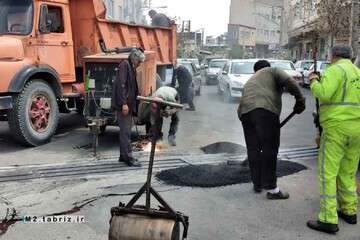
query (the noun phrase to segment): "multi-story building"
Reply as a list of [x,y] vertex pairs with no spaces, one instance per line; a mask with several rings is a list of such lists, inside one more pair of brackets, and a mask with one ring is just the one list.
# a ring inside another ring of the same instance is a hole
[[[316,4],[321,0],[284,0],[285,18],[284,20],[286,23],[283,34],[282,44],[291,50],[291,57],[298,60],[305,59],[311,59],[313,56],[313,51],[315,48],[314,42],[315,36],[319,37],[318,42],[316,42],[318,51],[318,59],[325,60],[329,58],[329,51],[332,44],[351,44],[353,40],[353,47],[358,48],[354,45],[358,42],[358,34],[351,33],[350,29],[353,26],[354,33],[357,33],[356,29],[358,29],[359,21],[354,19],[360,19],[358,16],[360,11],[355,11],[351,14],[350,11],[341,14],[352,15],[352,20],[353,21],[349,21],[348,27],[343,28],[334,38],[332,42],[330,32],[322,31],[319,28],[319,23],[315,23],[320,19],[317,13]],[[359,3],[356,9],[353,10],[359,10]],[[352,0],[353,3],[358,1]],[[357,18],[353,17],[357,15]]]
[[124,4],[123,0],[104,0],[107,10],[107,16],[109,19],[113,19],[122,21],[124,20],[123,17],[124,10],[123,8]]
[[231,0],[230,17],[228,28],[228,41],[230,46],[241,46],[248,51],[252,51],[254,56],[260,58],[273,56],[271,54],[279,49],[282,25],[283,0]]
[[146,23],[146,19],[143,12],[144,9],[142,0],[104,0],[107,10],[107,17],[110,19],[117,20],[130,23],[144,24]]

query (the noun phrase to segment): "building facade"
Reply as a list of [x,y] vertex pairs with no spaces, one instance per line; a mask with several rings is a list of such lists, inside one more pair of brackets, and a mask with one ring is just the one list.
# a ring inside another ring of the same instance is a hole
[[107,10],[107,18],[114,20],[122,21],[123,22],[141,24],[146,24],[146,18],[144,15],[143,1],[141,0],[104,0]]
[[[284,33],[282,41],[283,46],[286,46],[290,51],[291,58],[295,60],[312,59],[313,57],[313,51],[316,47],[318,51],[317,54],[318,59],[323,60],[329,60],[329,53],[331,45],[340,44],[352,44],[356,53],[357,51],[357,45],[359,38],[356,29],[359,29],[359,24],[360,3],[347,12],[342,13],[347,15],[351,15],[348,27],[343,28],[334,38],[332,41],[330,32],[320,31],[316,25],[319,18],[317,11],[317,3],[321,0],[285,0],[284,2],[286,29],[284,29]],[[317,42],[314,41],[314,36],[320,36]],[[360,1],[352,0],[353,3]],[[350,31],[353,27],[354,32]]]
[[282,17],[283,11],[283,0],[231,0],[230,17],[228,27],[228,41],[230,46],[242,46],[247,52],[252,51],[253,57],[264,58],[273,56],[274,52],[278,51],[280,47],[281,32],[283,21]]

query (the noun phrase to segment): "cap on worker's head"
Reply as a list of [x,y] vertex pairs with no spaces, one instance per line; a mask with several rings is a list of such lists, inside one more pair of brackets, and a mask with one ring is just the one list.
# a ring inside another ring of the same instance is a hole
[[337,45],[333,47],[331,53],[332,53],[332,57],[342,58],[351,59],[353,54],[352,48],[350,46],[346,45]]
[[158,13],[154,10],[150,10],[149,12],[149,16],[152,17]]
[[270,62],[269,62],[266,60],[261,60],[257,61],[254,65],[254,72],[256,72],[262,69],[267,67],[271,67]]
[[131,59],[135,59],[140,61],[141,62],[145,62],[145,55],[143,50],[139,48],[135,48],[131,50],[129,57]]

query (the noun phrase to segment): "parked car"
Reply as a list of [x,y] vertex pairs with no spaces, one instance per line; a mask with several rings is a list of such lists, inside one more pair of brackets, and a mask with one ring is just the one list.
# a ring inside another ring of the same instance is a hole
[[311,66],[314,62],[313,60],[299,60],[301,61],[297,61],[294,66],[295,66],[296,70],[300,72],[302,74],[304,74],[304,71],[308,71],[309,70]]
[[191,58],[187,59],[184,59],[184,61],[189,61],[193,63],[194,63],[194,64],[199,71],[200,69],[200,64],[199,59],[195,58]]
[[[304,74],[303,86],[308,87],[310,86],[309,75],[312,72],[314,72],[314,64],[312,64],[308,71],[305,71]],[[317,71],[321,73],[320,74],[325,70],[326,70],[326,68],[330,66],[330,62],[326,61],[317,61]]]
[[230,102],[234,97],[238,98],[242,96],[245,83],[249,80],[254,73],[253,69],[254,65],[257,60],[253,59],[249,59],[245,60],[229,60],[225,65],[219,76],[218,93],[223,95],[224,102]]
[[201,76],[200,71],[193,62],[186,60],[179,60],[178,58],[177,65],[181,65],[187,68],[191,74],[192,75],[192,79],[193,85],[194,93],[196,96],[200,96],[201,94]]
[[218,77],[225,65],[228,61],[227,59],[214,59],[210,61],[207,69],[206,70],[205,77],[207,86],[208,85],[216,85],[218,82]]
[[270,63],[272,67],[276,67],[283,70],[284,71],[292,77],[296,81],[300,84],[304,83],[303,82],[303,76],[300,72],[296,70],[294,65],[291,61],[285,60],[269,60]]

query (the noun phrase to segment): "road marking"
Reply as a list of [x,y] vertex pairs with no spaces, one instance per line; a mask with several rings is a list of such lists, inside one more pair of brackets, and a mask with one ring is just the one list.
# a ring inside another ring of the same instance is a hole
[[[139,168],[129,167],[123,163],[117,162],[118,156],[105,156],[102,160],[94,161],[85,161],[74,163],[54,164],[26,166],[27,167],[10,167],[0,168],[0,183],[23,181],[27,181],[39,179],[46,179],[70,177],[78,176],[85,177],[92,177],[101,175],[118,174],[122,174],[135,171],[142,171],[146,174],[148,160],[144,157],[147,155],[142,153],[142,167]],[[166,152],[165,154],[158,154],[154,163],[154,172],[188,165],[217,164],[225,163],[228,161],[242,161],[246,158],[246,154],[237,155],[233,154],[204,154],[200,153],[194,154],[182,154]],[[281,149],[278,156],[282,159],[291,160],[312,158],[316,158],[319,150],[315,148],[305,148]]]

